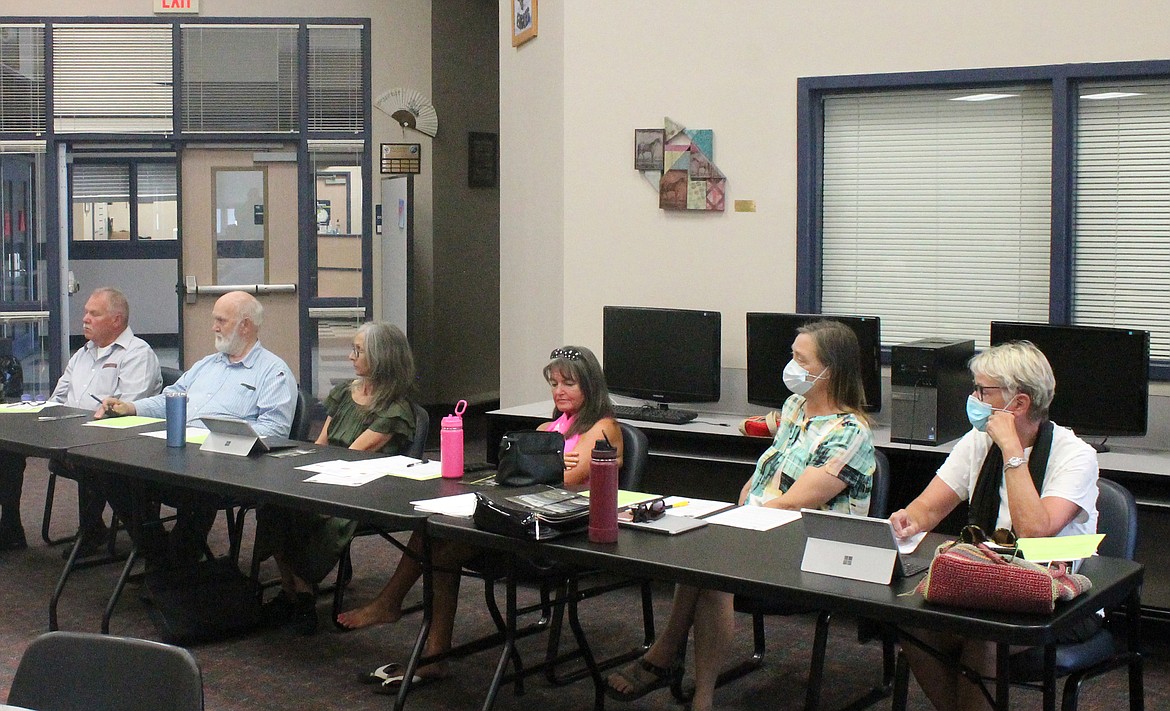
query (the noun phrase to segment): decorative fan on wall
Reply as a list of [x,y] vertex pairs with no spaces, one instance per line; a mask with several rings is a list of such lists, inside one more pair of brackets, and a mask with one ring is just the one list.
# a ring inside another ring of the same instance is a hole
[[437,134],[438,120],[436,111],[430,100],[417,91],[400,88],[388,90],[374,101],[375,107],[389,115],[405,128],[412,128],[432,137]]

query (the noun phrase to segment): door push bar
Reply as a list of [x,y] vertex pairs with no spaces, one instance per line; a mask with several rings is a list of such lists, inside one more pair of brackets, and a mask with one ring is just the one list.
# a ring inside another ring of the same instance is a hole
[[256,295],[265,294],[288,293],[296,293],[296,284],[248,284],[226,285],[198,285],[196,277],[188,274],[185,278],[185,300],[187,304],[194,304],[199,295],[221,295],[234,291],[242,291]]
[[9,323],[29,321],[36,321],[47,320],[50,316],[50,311],[12,311],[8,312],[0,312],[0,322],[5,323]]

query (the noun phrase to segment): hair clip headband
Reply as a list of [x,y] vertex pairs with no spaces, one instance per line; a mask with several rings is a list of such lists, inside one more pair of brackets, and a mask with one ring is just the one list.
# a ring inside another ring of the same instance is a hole
[[557,348],[550,353],[550,360],[564,359],[567,360],[577,360],[582,358],[581,353],[579,350],[572,348]]

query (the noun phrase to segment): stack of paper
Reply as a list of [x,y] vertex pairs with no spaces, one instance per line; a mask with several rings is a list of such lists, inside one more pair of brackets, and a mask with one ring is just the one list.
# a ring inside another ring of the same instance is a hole
[[357,461],[334,460],[301,466],[297,469],[315,472],[315,476],[305,481],[316,483],[325,483],[352,486],[359,486],[386,475],[418,480],[425,480],[437,478],[441,475],[439,460],[424,461],[399,455]]

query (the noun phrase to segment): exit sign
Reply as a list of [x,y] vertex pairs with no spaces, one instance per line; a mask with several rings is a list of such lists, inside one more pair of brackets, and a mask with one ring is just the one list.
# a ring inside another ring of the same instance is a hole
[[199,10],[199,0],[154,0],[154,12],[157,14],[198,14]]

